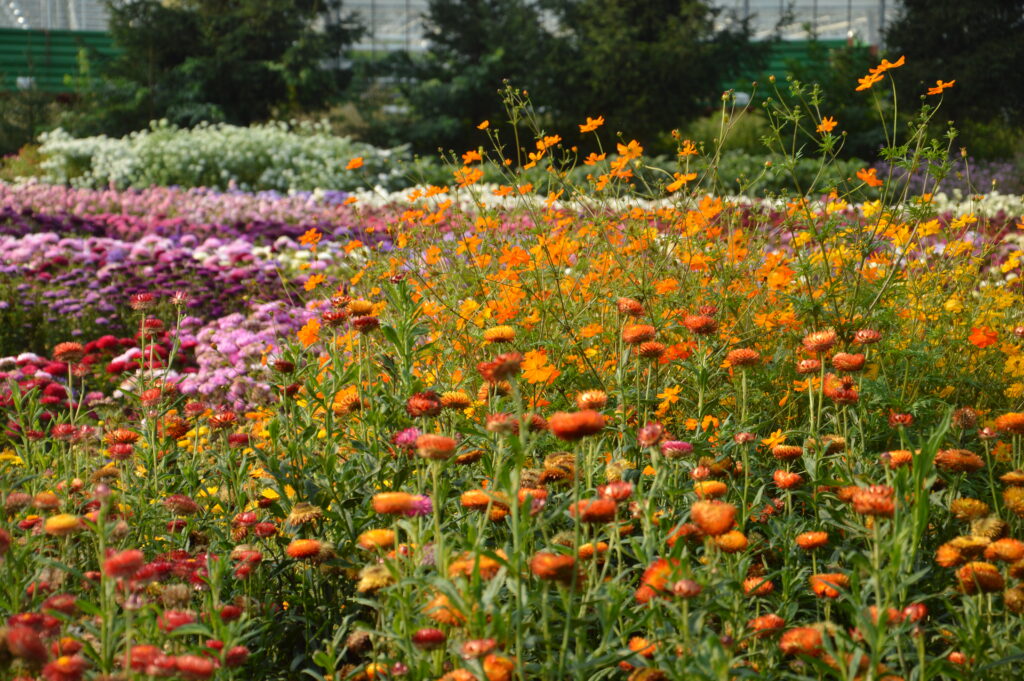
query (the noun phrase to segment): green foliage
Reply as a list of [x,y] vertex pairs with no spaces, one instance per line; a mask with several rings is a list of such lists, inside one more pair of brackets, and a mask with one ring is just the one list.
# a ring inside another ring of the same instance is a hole
[[[886,140],[880,125],[880,111],[871,97],[855,91],[857,80],[878,64],[879,58],[865,45],[850,45],[837,49],[830,49],[821,43],[812,40],[809,50],[809,59],[790,63],[787,69],[797,83],[815,83],[817,87],[817,97],[822,115],[834,117],[838,123],[837,129],[846,132],[840,155],[848,157],[874,158]],[[888,117],[892,107],[887,98],[880,103],[882,115]]]
[[717,104],[724,84],[742,73],[763,65],[770,43],[751,44],[748,23],[726,16],[702,0],[557,0],[555,11],[560,23],[559,52],[553,65],[564,94],[550,104],[559,108],[566,126],[590,116],[604,115],[613,129],[628,129],[634,138],[655,151],[670,151],[671,145],[655,148],[659,134],[681,125]]
[[379,122],[378,129],[390,143],[398,131],[420,151],[463,147],[481,121],[501,119],[503,114],[493,94],[507,82],[526,89],[549,130],[576,140],[576,126],[588,116],[604,116],[611,126],[627,130],[649,148],[666,152],[671,144],[661,145],[661,133],[679,126],[716,103],[723,83],[762,62],[768,45],[751,45],[747,24],[735,21],[717,29],[720,13],[701,0],[642,2],[635,0],[555,0],[546,4],[520,0],[431,0],[428,13],[430,51],[420,59],[396,54],[384,67],[396,77],[406,115]]
[[350,74],[338,65],[344,49],[362,32],[351,16],[342,13],[340,0],[181,0],[172,3],[153,0],[110,0],[110,31],[121,53],[104,66],[101,80],[85,68],[77,84],[85,102],[82,115],[67,119],[65,126],[80,134],[122,134],[145,127],[152,120],[164,118],[181,125],[194,125],[202,121],[244,124],[269,118],[272,114],[321,107],[346,86]]
[[[901,15],[887,30],[886,39],[892,53],[907,56],[904,77],[917,84],[917,88],[905,88],[901,94],[901,106],[916,107],[927,88],[933,86],[936,80],[956,80],[956,85],[943,94],[943,120],[957,120],[960,124],[989,122],[1018,127],[1024,125],[1024,90],[1021,86],[1020,66],[1024,61],[1024,0],[979,0],[972,2],[953,0],[904,0]],[[989,130],[981,128],[976,135],[963,138],[970,150],[983,141]]]
[[23,90],[16,90],[12,92],[0,92],[0,155],[12,154],[24,145],[33,141],[37,134],[52,124],[56,114],[57,106],[51,93],[42,92],[34,88]]
[[15,154],[3,157],[0,161],[0,181],[12,182],[19,178],[35,177],[41,175],[43,171],[40,166],[42,159],[38,151],[38,145],[25,145]]
[[427,11],[427,38],[432,46],[424,56],[392,55],[376,70],[397,77],[401,103],[408,113],[377,122],[378,132],[390,141],[409,141],[420,151],[433,152],[438,148],[458,148],[465,145],[476,125],[485,120],[499,118],[503,113],[496,93],[505,80],[529,87],[534,96],[544,101],[551,101],[557,91],[555,83],[551,82],[555,37],[546,31],[537,4],[526,0],[432,0]]
[[[768,131],[768,125],[763,115],[756,111],[741,111],[726,120],[729,130],[721,146],[724,151],[741,151],[747,154],[758,154],[766,150],[762,138]],[[710,148],[717,146],[715,142],[723,136],[723,118],[720,112],[694,120],[685,130],[684,137]]]

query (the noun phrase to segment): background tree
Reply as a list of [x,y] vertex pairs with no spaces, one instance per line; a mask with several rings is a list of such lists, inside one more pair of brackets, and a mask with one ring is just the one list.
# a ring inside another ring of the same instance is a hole
[[408,115],[390,119],[383,134],[390,142],[411,142],[415,148],[426,153],[463,146],[481,121],[503,117],[503,107],[497,92],[505,80],[530,89],[536,101],[548,101],[555,96],[551,80],[553,36],[545,25],[541,7],[531,0],[431,0],[425,18],[425,37],[430,45],[425,55],[393,54],[377,68],[396,78],[403,105],[407,108]]
[[920,95],[938,79],[957,81],[955,87],[944,93],[942,121],[953,120],[965,131],[965,141],[972,153],[981,150],[972,148],[972,144],[1001,145],[1006,141],[1020,146],[1020,129],[1024,124],[1024,0],[902,0],[900,17],[886,31],[887,52],[896,55],[905,54],[908,60],[901,76],[915,86],[902,88],[901,95],[904,104],[916,108],[920,103]]
[[608,123],[652,146],[664,134],[717,103],[720,93],[737,76],[762,66],[768,44],[751,44],[748,24],[730,19],[703,0],[431,0],[427,16],[429,51],[423,56],[394,57],[409,124],[402,127],[403,136],[424,151],[465,145],[480,121],[504,116],[497,92],[504,80],[528,91],[542,119],[553,131],[568,138],[586,116],[604,115]]
[[112,135],[143,127],[154,118],[165,118],[188,126],[204,120],[244,124],[268,118],[275,110],[285,112],[319,107],[343,89],[351,75],[340,67],[340,55],[362,32],[357,23],[342,11],[341,0],[180,0],[171,3],[154,0],[110,0],[110,33],[122,53],[103,67],[101,82],[91,82],[86,89],[91,105],[77,121],[80,133],[92,127]]
[[612,128],[621,130],[652,148],[668,132],[719,104],[721,93],[738,77],[763,67],[771,42],[752,43],[749,24],[701,0],[552,0],[564,38],[554,66],[567,93],[558,103],[562,118],[571,121],[583,120],[584,116],[604,115]]

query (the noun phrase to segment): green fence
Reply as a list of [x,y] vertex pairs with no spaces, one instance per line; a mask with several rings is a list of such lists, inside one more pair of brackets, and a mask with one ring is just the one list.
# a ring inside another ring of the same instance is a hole
[[42,31],[0,28],[0,91],[9,91],[26,86],[32,81],[38,90],[57,93],[71,89],[65,83],[65,76],[77,74],[79,50],[85,49],[93,56],[109,56],[117,52],[108,33],[100,32],[67,31],[63,30]]

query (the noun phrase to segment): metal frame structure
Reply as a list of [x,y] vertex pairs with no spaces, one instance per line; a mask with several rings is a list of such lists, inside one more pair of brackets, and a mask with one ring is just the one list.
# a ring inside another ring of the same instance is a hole
[[18,28],[26,30],[46,30],[103,31],[107,29],[108,15],[102,0],[0,0],[0,28]]
[[[866,44],[880,44],[886,24],[894,18],[899,0],[711,0],[712,4],[727,12],[750,20],[758,37],[765,37],[778,31],[785,40],[806,40],[811,32],[821,39],[854,38]],[[424,35],[423,18],[429,0],[346,0],[345,9],[356,13],[368,29],[365,37],[355,46],[356,50],[375,54],[393,51],[421,52],[428,48]],[[101,0],[0,0],[0,27],[46,30],[104,31],[107,27],[107,13]],[[789,19],[785,24],[780,23],[783,18]]]

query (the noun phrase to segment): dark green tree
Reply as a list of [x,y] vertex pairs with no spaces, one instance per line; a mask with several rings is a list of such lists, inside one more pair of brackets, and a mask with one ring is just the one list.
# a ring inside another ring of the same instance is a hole
[[540,103],[552,96],[551,80],[552,74],[551,52],[554,46],[554,38],[545,25],[540,5],[530,0],[431,0],[425,18],[426,36],[430,46],[425,55],[394,54],[385,65],[396,80],[409,116],[392,119],[390,132],[394,142],[407,141],[423,152],[432,152],[439,148],[459,148],[470,143],[475,126],[483,120],[496,120],[504,115],[498,91],[506,80],[529,89]]
[[609,124],[651,146],[665,133],[715,105],[726,84],[742,73],[754,71],[761,65],[766,47],[751,43],[747,24],[730,20],[703,0],[431,0],[427,14],[429,50],[423,57],[397,57],[403,66],[395,70],[410,114],[402,127],[422,151],[470,146],[478,139],[473,126],[485,119],[502,120],[504,111],[497,93],[505,80],[528,91],[544,126],[570,140],[585,116],[603,115]]
[[552,0],[561,27],[562,43],[554,65],[567,95],[558,102],[562,119],[581,120],[585,116],[604,115],[610,126],[640,140],[646,146],[654,145],[662,134],[717,106],[724,88],[743,73],[755,72],[763,66],[770,43],[752,43],[749,24],[701,0]]
[[102,67],[99,82],[91,81],[88,93],[92,110],[80,120],[82,127],[97,127],[111,134],[142,127],[155,118],[165,118],[188,126],[204,120],[244,124],[265,119],[276,111],[304,110],[319,107],[343,90],[351,74],[340,66],[343,53],[362,31],[357,22],[342,11],[341,0],[179,0],[173,3],[156,0],[109,0],[110,31],[121,54]]
[[907,60],[899,79],[909,85],[901,88],[902,103],[916,108],[920,103],[919,97],[938,80],[956,80],[956,85],[944,93],[942,121],[953,120],[969,129],[985,122],[1020,128],[1024,123],[1024,0],[903,0],[899,17],[886,30],[887,53],[906,56]]

